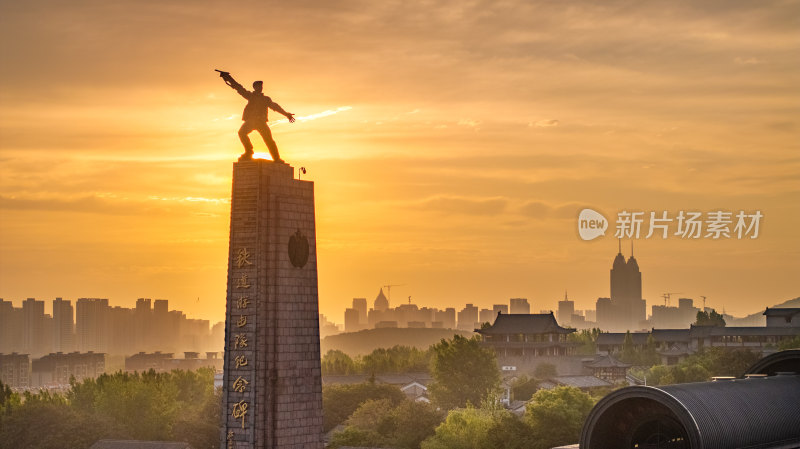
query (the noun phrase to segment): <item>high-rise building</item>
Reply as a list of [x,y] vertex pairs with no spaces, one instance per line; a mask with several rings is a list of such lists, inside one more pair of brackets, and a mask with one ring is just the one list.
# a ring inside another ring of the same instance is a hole
[[132,337],[135,333],[134,318],[134,310],[117,306],[108,309],[108,317],[109,323],[108,334],[110,340],[108,344],[108,352],[114,354],[131,354],[137,352],[135,342]]
[[152,318],[153,324],[153,333],[155,341],[151,343],[151,350],[160,349],[159,343],[176,337],[170,332],[169,321],[168,300],[164,299],[156,299],[153,304]]
[[0,299],[0,353],[10,354],[13,352],[18,352],[22,350],[23,325],[23,313],[21,308],[14,308],[12,302]]
[[444,310],[438,310],[434,315],[434,321],[442,323],[442,328],[449,329],[456,329],[456,312],[455,308],[447,308]]
[[110,311],[108,299],[92,298],[79,298],[76,302],[76,334],[79,351],[84,352],[92,351],[98,353],[104,353],[108,352],[109,335],[110,323],[109,319]]
[[360,321],[360,314],[358,309],[352,308],[347,308],[344,315],[345,327],[345,332],[356,332],[362,329]]
[[30,354],[36,356],[48,353],[50,340],[46,335],[44,307],[44,301],[38,301],[33,298],[28,298],[22,303],[23,319],[23,328],[22,351]]
[[479,321],[481,324],[486,323],[492,324],[495,320],[497,314],[494,310],[490,309],[480,309],[479,314]]
[[367,302],[366,298],[353,298],[352,303],[352,308],[358,311],[358,318],[360,326],[366,326],[368,321],[368,311]]
[[557,313],[558,323],[563,326],[566,325],[571,325],[572,317],[575,313],[574,302],[568,299],[565,293],[565,299],[558,302],[558,315]]
[[381,288],[377,297],[374,302],[374,310],[381,312],[386,311],[389,307],[389,303]]
[[493,305],[493,311],[495,312],[495,316],[500,313],[507,314],[509,313],[509,306],[504,304],[497,304]]
[[608,321],[602,321],[598,310],[598,325],[603,329],[616,331],[637,330],[641,328],[646,316],[646,303],[642,298],[642,276],[637,261],[633,255],[633,249],[627,263],[621,252],[621,242],[620,249],[614,260],[610,274],[610,297],[614,312]]
[[595,316],[597,325],[600,327],[604,326],[604,323],[612,323],[615,319],[611,299],[606,297],[602,297],[597,299],[596,304]]
[[479,325],[479,308],[471,304],[467,304],[458,314],[458,329],[463,330],[467,330],[471,331],[475,329],[476,324]]
[[75,349],[74,338],[74,317],[73,308],[71,301],[60,298],[53,299],[53,351],[66,353],[71,352]]
[[530,305],[526,298],[510,298],[510,314],[530,314]]
[[679,306],[675,307],[666,305],[653,305],[651,309],[650,326],[654,328],[660,328],[664,329],[673,328],[688,328],[695,320],[700,309],[693,306],[693,299],[689,298],[679,298]]
[[152,317],[151,298],[139,298],[136,300],[135,315],[135,342],[138,349],[148,351],[154,349],[151,347],[153,342],[152,327],[153,329]]

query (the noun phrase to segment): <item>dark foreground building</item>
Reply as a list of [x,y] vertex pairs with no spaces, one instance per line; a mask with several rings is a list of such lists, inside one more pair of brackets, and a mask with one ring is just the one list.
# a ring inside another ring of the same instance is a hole
[[592,410],[583,428],[580,443],[582,449],[664,448],[711,449],[755,448],[764,449],[800,448],[800,349],[772,354],[751,367],[747,378],[656,387],[637,386],[620,389],[603,398]]

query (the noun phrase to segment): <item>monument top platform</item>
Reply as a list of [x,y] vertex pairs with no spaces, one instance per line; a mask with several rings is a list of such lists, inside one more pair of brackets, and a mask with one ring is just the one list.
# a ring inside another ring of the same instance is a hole
[[294,167],[285,162],[275,162],[269,159],[248,159],[234,162],[234,167],[257,167],[261,170],[265,170],[285,177],[294,178]]

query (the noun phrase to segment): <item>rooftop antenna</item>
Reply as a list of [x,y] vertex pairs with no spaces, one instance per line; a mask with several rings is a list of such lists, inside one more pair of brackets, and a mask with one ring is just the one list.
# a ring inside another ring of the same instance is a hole
[[618,251],[621,255],[621,238],[622,237],[618,238],[618,244],[619,248]]
[[408,296],[408,303],[410,306],[411,302],[411,296]]
[[665,307],[669,305],[669,301],[671,297],[671,295],[680,294],[682,294],[682,292],[670,292],[662,294],[662,298],[664,298],[665,303]]
[[565,288],[565,292],[564,299],[565,301],[568,300],[567,291]]
[[633,258],[634,254],[633,250],[634,244],[633,246],[634,241],[635,240],[631,239],[631,258]]

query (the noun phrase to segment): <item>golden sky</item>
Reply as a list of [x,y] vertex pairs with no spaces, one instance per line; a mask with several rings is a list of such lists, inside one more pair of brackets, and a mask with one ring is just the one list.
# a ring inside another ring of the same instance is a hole
[[[509,297],[528,297],[534,311],[554,308],[566,289],[578,309],[593,308],[596,297],[609,295],[609,270],[618,245],[612,234],[587,243],[577,238],[577,211],[588,206],[614,219],[618,211],[761,211],[763,215],[758,239],[641,239],[634,243],[648,305],[660,304],[663,291],[708,298],[708,305],[742,315],[800,295],[800,3],[796,1],[468,1],[314,0],[241,2],[193,1],[42,1],[0,2],[0,296],[7,300],[107,297],[115,304],[132,307],[137,297],[165,298],[194,318],[224,319],[231,164],[242,151],[236,135],[244,102],[212,70],[229,70],[245,86],[260,78],[268,95],[301,119],[290,125],[272,112],[273,130],[283,158],[296,167],[305,166],[315,184],[321,312],[340,322],[353,296],[374,299],[381,285],[393,283],[392,300],[440,307],[507,303]],[[255,133],[256,151],[266,151]]]

